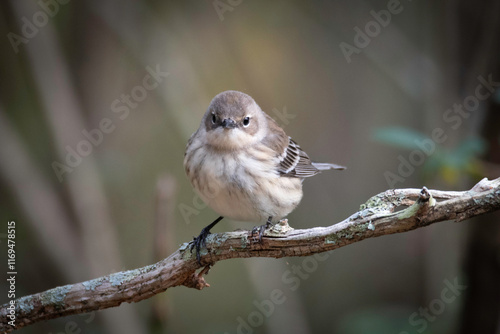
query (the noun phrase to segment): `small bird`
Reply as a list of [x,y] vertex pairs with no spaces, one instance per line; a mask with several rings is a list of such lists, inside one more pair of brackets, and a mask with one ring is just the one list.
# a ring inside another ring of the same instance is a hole
[[258,237],[260,242],[266,228],[289,214],[299,203],[303,195],[302,184],[304,179],[330,169],[342,170],[346,168],[337,164],[312,162],[309,157],[294,140],[287,136],[283,129],[259,107],[252,97],[239,91],[226,91],[215,96],[204,115],[199,128],[190,138],[185,151],[184,164],[185,171],[192,185],[204,202],[221,216],[202,230],[198,237],[194,238],[191,250],[196,249],[197,262],[201,265],[200,250],[202,246],[206,247],[205,241],[212,228],[225,217],[239,221],[260,223],[267,222],[263,225],[254,227],[252,235],[258,232]]

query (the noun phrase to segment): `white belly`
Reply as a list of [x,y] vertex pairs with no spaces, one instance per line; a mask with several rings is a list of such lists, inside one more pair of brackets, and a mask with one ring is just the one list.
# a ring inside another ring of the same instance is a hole
[[220,154],[220,159],[206,159],[206,153],[198,149],[190,159],[195,166],[199,161],[197,176],[191,175],[196,168],[191,168],[188,175],[194,187],[202,199],[216,212],[221,216],[240,221],[259,222],[265,223],[269,217],[273,217],[273,222],[278,221],[290,213],[299,203],[302,197],[302,189],[301,180],[297,178],[281,177],[275,170],[273,161],[260,161],[242,154],[233,155],[227,154]]

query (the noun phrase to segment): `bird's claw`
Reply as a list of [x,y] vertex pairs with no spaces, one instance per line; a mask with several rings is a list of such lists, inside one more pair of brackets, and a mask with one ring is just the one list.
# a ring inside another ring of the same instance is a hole
[[[252,238],[254,235],[254,234],[258,233],[258,242],[261,243],[262,243],[262,238],[266,229],[271,225],[268,221],[266,224],[260,226],[256,226],[252,229],[251,234]],[[255,238],[254,239],[255,241]]]
[[198,237],[194,237],[190,248],[191,254],[195,248],[196,252],[196,256],[197,262],[200,266],[202,266],[201,261],[201,257],[200,253],[202,247],[207,248],[206,243],[206,239],[209,234],[211,234],[208,230],[204,229],[202,229],[202,230]]

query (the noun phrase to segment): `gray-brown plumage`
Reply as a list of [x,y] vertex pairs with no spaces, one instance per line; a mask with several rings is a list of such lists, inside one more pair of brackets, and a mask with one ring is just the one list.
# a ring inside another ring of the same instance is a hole
[[[208,205],[222,217],[227,217],[234,220],[267,223],[260,228],[259,239],[266,227],[286,216],[298,205],[302,197],[302,179],[318,174],[321,170],[346,168],[335,164],[312,162],[306,153],[265,113],[261,109],[249,95],[235,91],[227,91],[217,95],[210,104],[197,131],[189,139],[184,160],[184,165],[188,178],[199,195]],[[205,228],[193,244],[198,252],[210,230],[220,219]]]

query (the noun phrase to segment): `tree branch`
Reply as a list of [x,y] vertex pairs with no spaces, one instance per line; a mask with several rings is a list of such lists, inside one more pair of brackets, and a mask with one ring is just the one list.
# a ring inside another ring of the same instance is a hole
[[[185,243],[170,256],[155,264],[138,269],[116,273],[85,282],[63,286],[14,300],[15,320],[15,327],[9,326],[10,304],[3,304],[0,309],[0,332],[7,332],[44,320],[118,306],[124,302],[138,302],[173,287],[183,285],[191,288],[202,289],[209,286],[204,277],[215,262],[233,258],[306,256],[339,248],[369,238],[409,231],[435,223],[448,220],[462,221],[486,213],[500,210],[500,178],[490,181],[485,178],[469,191],[453,192],[423,189],[398,189],[385,191],[369,199],[357,212],[341,222],[330,226],[295,230],[284,220],[265,232],[262,244],[255,241],[248,231],[237,231],[210,235],[207,239],[207,250],[202,250],[203,270],[196,272],[200,267],[196,261],[196,257],[189,251],[190,243]],[[394,211],[400,206],[408,206],[404,210]]]

